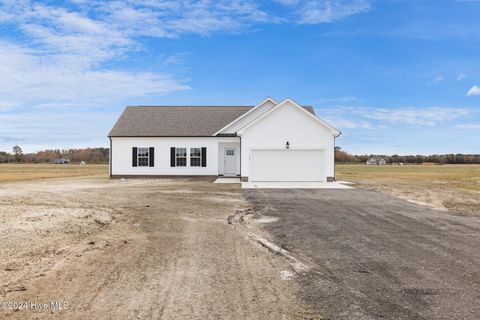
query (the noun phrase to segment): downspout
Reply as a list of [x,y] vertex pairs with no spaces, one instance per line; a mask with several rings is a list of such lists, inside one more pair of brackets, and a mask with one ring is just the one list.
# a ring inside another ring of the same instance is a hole
[[110,142],[109,155],[109,177],[111,180],[112,176],[112,139],[113,138],[109,137]]
[[336,140],[337,136],[334,136],[334,171],[333,180],[336,181],[336,158],[335,160],[336,156]]
[[240,141],[240,181],[242,178],[242,137],[237,135],[239,137]]
[[336,159],[335,161],[336,155],[336,138],[340,136],[341,134],[341,132],[340,132],[336,135],[334,135],[334,173],[333,180],[336,181]]

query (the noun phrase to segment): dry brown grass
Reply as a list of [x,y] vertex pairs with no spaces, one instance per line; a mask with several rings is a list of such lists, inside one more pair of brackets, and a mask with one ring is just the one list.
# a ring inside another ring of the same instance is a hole
[[54,165],[56,164],[0,164],[0,182],[8,182],[30,180],[53,178],[78,177],[85,176],[108,176],[108,164],[89,164],[82,166],[78,164]]
[[337,180],[347,180],[355,182],[361,187],[391,194],[410,201],[427,205],[440,209],[448,209],[462,213],[475,214],[480,215],[480,165],[417,165],[395,166],[372,166],[362,165],[340,164],[335,167]]

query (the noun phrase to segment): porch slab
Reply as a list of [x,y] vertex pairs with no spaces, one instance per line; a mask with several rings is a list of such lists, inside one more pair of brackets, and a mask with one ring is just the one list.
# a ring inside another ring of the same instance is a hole
[[258,189],[262,188],[263,189],[355,189],[352,187],[339,182],[242,182],[242,189]]
[[241,183],[240,178],[234,177],[219,177],[213,182],[215,183],[224,184],[228,184]]

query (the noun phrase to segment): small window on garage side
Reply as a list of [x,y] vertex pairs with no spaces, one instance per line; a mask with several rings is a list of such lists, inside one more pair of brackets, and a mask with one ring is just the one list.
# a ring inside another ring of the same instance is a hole
[[201,148],[190,148],[190,166],[194,167],[198,167],[201,166]]
[[137,159],[138,166],[149,166],[149,148],[138,148]]
[[187,165],[187,149],[185,148],[176,148],[175,158],[176,160],[176,166],[179,167],[183,167]]
[[229,156],[234,156],[235,154],[233,149],[227,149],[226,151],[226,155]]

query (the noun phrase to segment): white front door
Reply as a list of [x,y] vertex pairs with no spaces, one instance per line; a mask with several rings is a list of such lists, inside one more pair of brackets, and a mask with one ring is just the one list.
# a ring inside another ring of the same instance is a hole
[[224,151],[224,175],[236,175],[236,149],[234,148],[225,148]]

